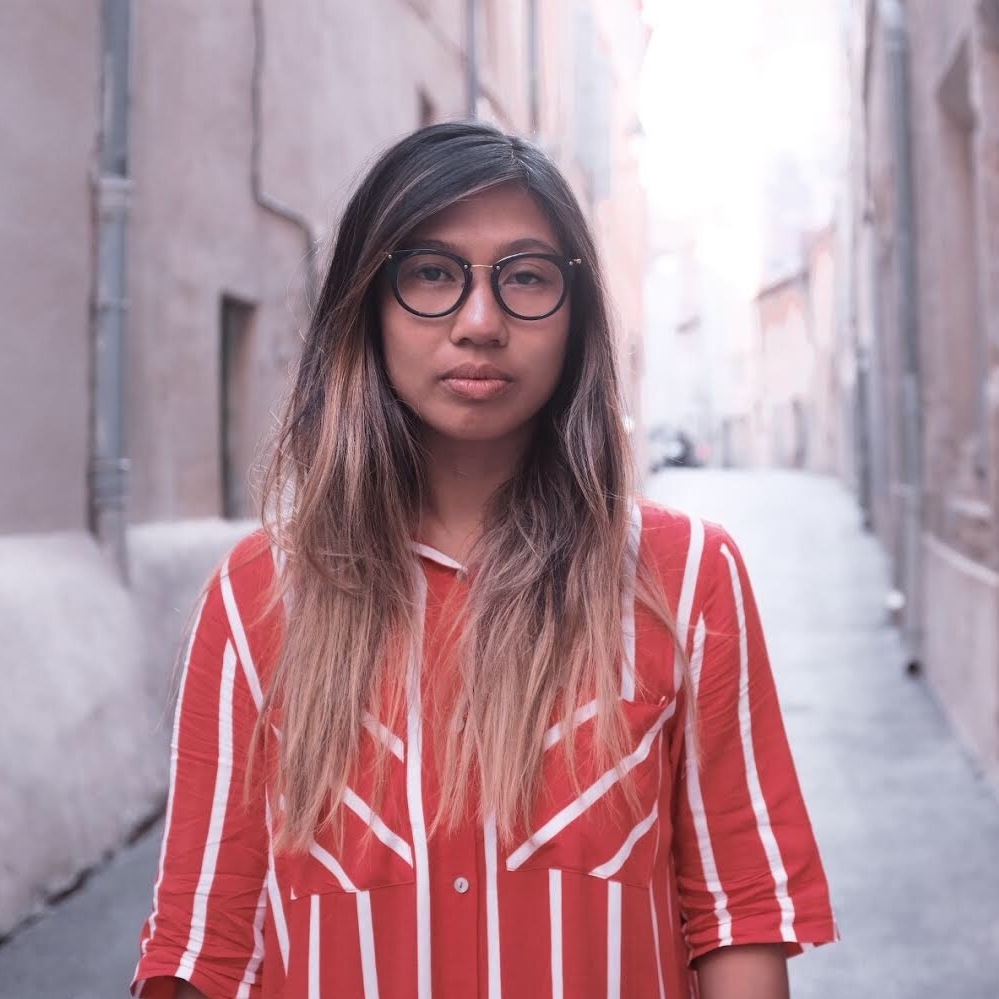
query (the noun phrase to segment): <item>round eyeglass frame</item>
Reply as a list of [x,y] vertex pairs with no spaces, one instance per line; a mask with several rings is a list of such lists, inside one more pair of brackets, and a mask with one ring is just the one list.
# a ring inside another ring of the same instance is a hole
[[[489,265],[476,265],[452,252],[428,247],[395,251],[386,255],[386,264],[394,297],[405,310],[421,318],[441,318],[456,312],[463,305],[471,291],[473,267],[489,267],[491,287],[496,301],[506,314],[523,321],[539,321],[554,315],[563,306],[571,291],[572,280],[577,268],[582,264],[581,258],[569,258],[558,255],[530,251],[509,255]],[[464,286],[456,302],[444,311],[432,313],[418,311],[406,303],[399,289],[398,282],[400,264],[407,259],[418,254],[431,254],[448,258],[461,266],[464,280]],[[504,267],[516,260],[528,258],[545,260],[557,266],[563,277],[562,293],[556,305],[541,316],[528,316],[517,313],[506,304],[500,290],[499,277]]]

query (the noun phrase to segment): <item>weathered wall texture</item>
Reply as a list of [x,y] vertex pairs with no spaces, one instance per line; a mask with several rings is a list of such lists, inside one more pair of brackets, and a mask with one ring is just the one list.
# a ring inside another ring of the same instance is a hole
[[0,226],[0,288],[4,305],[0,337],[0,444],[0,531],[80,530],[85,526],[90,302],[91,298],[91,196],[89,174],[95,153],[97,129],[100,10],[99,0],[82,0],[69,6],[52,0],[0,4],[0,65],[4,82],[0,89]]
[[[852,304],[854,326],[869,343],[870,379],[866,450],[870,471],[867,499],[873,523],[893,559],[897,584],[906,592],[905,623],[910,655],[922,660],[949,716],[984,766],[999,781],[999,285],[999,9],[995,4],[965,0],[944,4],[926,0],[900,4],[858,2],[853,87],[862,104],[854,122],[854,174],[867,182],[855,182],[851,265],[857,278]],[[900,39],[907,55],[909,115],[904,124],[910,137],[916,270],[911,293],[904,282],[905,231],[900,221],[905,161],[895,140],[899,101],[892,82],[891,39]],[[914,381],[917,409],[905,408],[906,350],[904,303],[914,300],[918,377]],[[918,435],[919,481],[913,493],[904,444],[912,427]],[[907,511],[915,510],[915,530],[907,529]]]

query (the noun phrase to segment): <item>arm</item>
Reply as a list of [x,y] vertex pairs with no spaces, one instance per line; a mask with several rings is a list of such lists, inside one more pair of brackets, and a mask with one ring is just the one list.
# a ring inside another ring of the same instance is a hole
[[178,988],[176,992],[175,999],[206,999],[203,993],[193,987],[188,983],[182,981],[178,983]]
[[696,963],[701,999],[789,999],[789,989],[786,958],[782,945],[743,945],[716,949],[702,956]]
[[[153,910],[142,935],[141,955],[132,988],[133,995],[156,999],[203,995],[213,999],[242,995],[255,999],[260,996],[262,966],[269,837],[265,815],[263,759],[256,757],[249,797],[245,789],[251,738],[258,713],[255,663],[243,663],[236,648],[248,649],[252,660],[256,634],[246,634],[236,612],[250,621],[256,580],[242,569],[224,580],[217,577],[209,587],[193,631],[184,664],[171,745],[170,781],[160,869],[154,890]],[[228,612],[222,593],[223,585],[232,589]]]
[[757,607],[742,557],[731,537],[712,524],[706,530],[704,552],[693,610],[690,666],[697,710],[689,713],[672,749],[675,835],[673,846],[684,929],[691,962],[703,961],[707,982],[742,973],[729,971],[749,959],[753,968],[762,944],[774,961],[773,952],[789,956],[800,953],[804,944],[820,944],[837,939],[826,880],[790,752]]

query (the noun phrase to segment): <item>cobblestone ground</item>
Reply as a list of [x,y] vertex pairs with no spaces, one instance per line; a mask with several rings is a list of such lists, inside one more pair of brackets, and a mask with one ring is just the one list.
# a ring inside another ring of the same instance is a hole
[[[793,999],[999,999],[999,803],[955,741],[922,682],[904,675],[902,649],[884,614],[885,564],[873,539],[862,532],[853,500],[834,482],[810,476],[775,473],[731,473],[699,470],[668,472],[649,483],[654,499],[726,524],[746,556],[762,612],[798,768],[833,889],[843,942],[798,957],[791,963]],[[82,890],[0,948],[0,999],[114,999],[123,995],[135,961],[136,938],[148,904],[158,856],[158,827],[92,878]]]

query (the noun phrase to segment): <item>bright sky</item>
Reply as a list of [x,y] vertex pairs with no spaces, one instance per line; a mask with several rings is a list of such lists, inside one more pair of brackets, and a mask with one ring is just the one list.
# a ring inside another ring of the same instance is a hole
[[[781,161],[797,167],[811,194],[811,205],[801,205],[802,226],[826,221],[831,211],[832,179],[843,142],[837,74],[842,42],[837,0],[646,0],[646,16],[653,28],[643,76],[641,115],[646,135],[643,172],[653,210],[664,217],[692,219],[699,228],[725,232],[718,248],[727,259],[716,262],[742,284],[751,282],[759,261],[764,219],[775,207],[761,200]],[[801,201],[777,184],[777,200]]]

